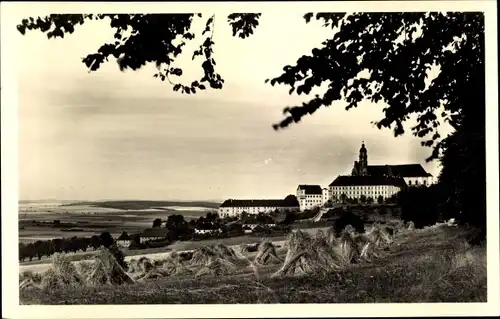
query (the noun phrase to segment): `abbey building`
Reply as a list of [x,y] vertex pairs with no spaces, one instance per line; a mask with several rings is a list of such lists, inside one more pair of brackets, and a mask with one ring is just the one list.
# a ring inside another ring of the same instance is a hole
[[353,168],[350,175],[340,175],[329,185],[330,197],[332,202],[341,201],[347,198],[355,199],[370,198],[370,201],[376,201],[380,198],[384,200],[396,194],[404,187],[419,186],[427,186],[433,183],[433,178],[431,174],[427,173],[423,167],[419,164],[389,165],[368,165],[368,152],[363,142],[359,152],[359,160],[354,162]]

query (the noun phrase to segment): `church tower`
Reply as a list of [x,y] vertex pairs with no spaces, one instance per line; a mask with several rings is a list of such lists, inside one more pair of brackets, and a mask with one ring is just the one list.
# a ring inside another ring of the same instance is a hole
[[368,173],[367,169],[368,165],[367,150],[363,140],[362,145],[359,151],[359,175],[366,176],[364,175],[368,175]]

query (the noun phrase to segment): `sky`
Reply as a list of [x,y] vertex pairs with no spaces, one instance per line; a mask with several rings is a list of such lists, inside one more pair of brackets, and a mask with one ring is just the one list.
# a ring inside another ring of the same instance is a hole
[[[138,70],[121,72],[114,61],[107,62],[96,72],[89,73],[81,59],[112,38],[113,34],[108,21],[90,22],[78,27],[74,33],[62,39],[48,40],[45,35],[37,31],[15,35],[18,53],[19,123],[19,176],[20,200],[53,199],[62,200],[139,199],[172,200],[223,200],[229,198],[281,198],[295,192],[298,184],[316,184],[327,186],[337,175],[350,173],[362,141],[367,145],[369,164],[392,164],[419,163],[436,177],[439,172],[438,162],[426,163],[425,159],[432,149],[420,146],[420,139],[411,135],[409,126],[404,136],[395,138],[391,129],[378,129],[369,122],[382,119],[382,106],[364,101],[357,109],[346,111],[343,100],[323,109],[284,130],[274,131],[271,125],[283,119],[282,109],[308,100],[307,96],[289,96],[287,87],[271,86],[263,81],[281,74],[283,66],[294,63],[301,55],[306,54],[334,33],[317,23],[305,24],[300,14],[291,12],[263,14],[254,35],[244,40],[232,37],[231,30],[223,15],[216,16],[214,40],[216,68],[226,81],[223,90],[201,92],[189,97],[173,91],[170,85],[152,77],[155,71],[153,65]],[[186,46],[186,56],[178,62],[185,72],[182,80],[189,83],[201,72],[200,62],[190,60],[193,46]],[[19,21],[19,13],[8,21],[13,28]]]

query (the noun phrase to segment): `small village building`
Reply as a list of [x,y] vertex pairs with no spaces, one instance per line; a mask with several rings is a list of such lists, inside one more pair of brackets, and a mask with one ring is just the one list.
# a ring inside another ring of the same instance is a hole
[[116,240],[117,245],[120,247],[127,248],[129,247],[131,242],[131,238],[128,234],[127,232],[123,232]]
[[283,212],[290,211],[297,211],[300,209],[299,204],[296,199],[292,200],[278,199],[255,199],[243,200],[229,199],[223,202],[219,208],[218,213],[220,218],[236,216],[240,216],[244,212],[249,214],[254,215],[261,213],[271,213],[277,211]]
[[165,228],[148,228],[143,231],[140,235],[140,242],[142,243],[153,240],[162,240],[168,238],[169,229]]
[[215,225],[211,223],[207,223],[207,224],[200,225],[195,228],[194,230],[195,234],[203,234],[220,233],[222,230]]

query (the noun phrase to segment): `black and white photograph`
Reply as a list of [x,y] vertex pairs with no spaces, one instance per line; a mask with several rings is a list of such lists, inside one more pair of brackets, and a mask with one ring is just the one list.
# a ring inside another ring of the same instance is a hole
[[[42,316],[129,317],[128,306],[159,305],[155,312],[140,312],[138,316],[200,316],[195,311],[175,313],[168,305],[214,305],[203,316],[256,316],[250,305],[281,305],[272,313],[282,316],[315,316],[314,307],[324,305],[331,315],[338,304],[360,314],[365,304],[435,305],[443,315],[467,313],[464,307],[471,304],[475,313],[495,314],[499,280],[497,31],[495,1],[460,1],[260,2],[182,2],[147,3],[77,2],[2,3],[2,296],[11,296],[8,319],[29,308],[22,318]],[[223,305],[248,305],[244,313],[227,313]],[[118,312],[97,313],[105,305],[124,305]],[[92,312],[67,308],[97,304]]]

